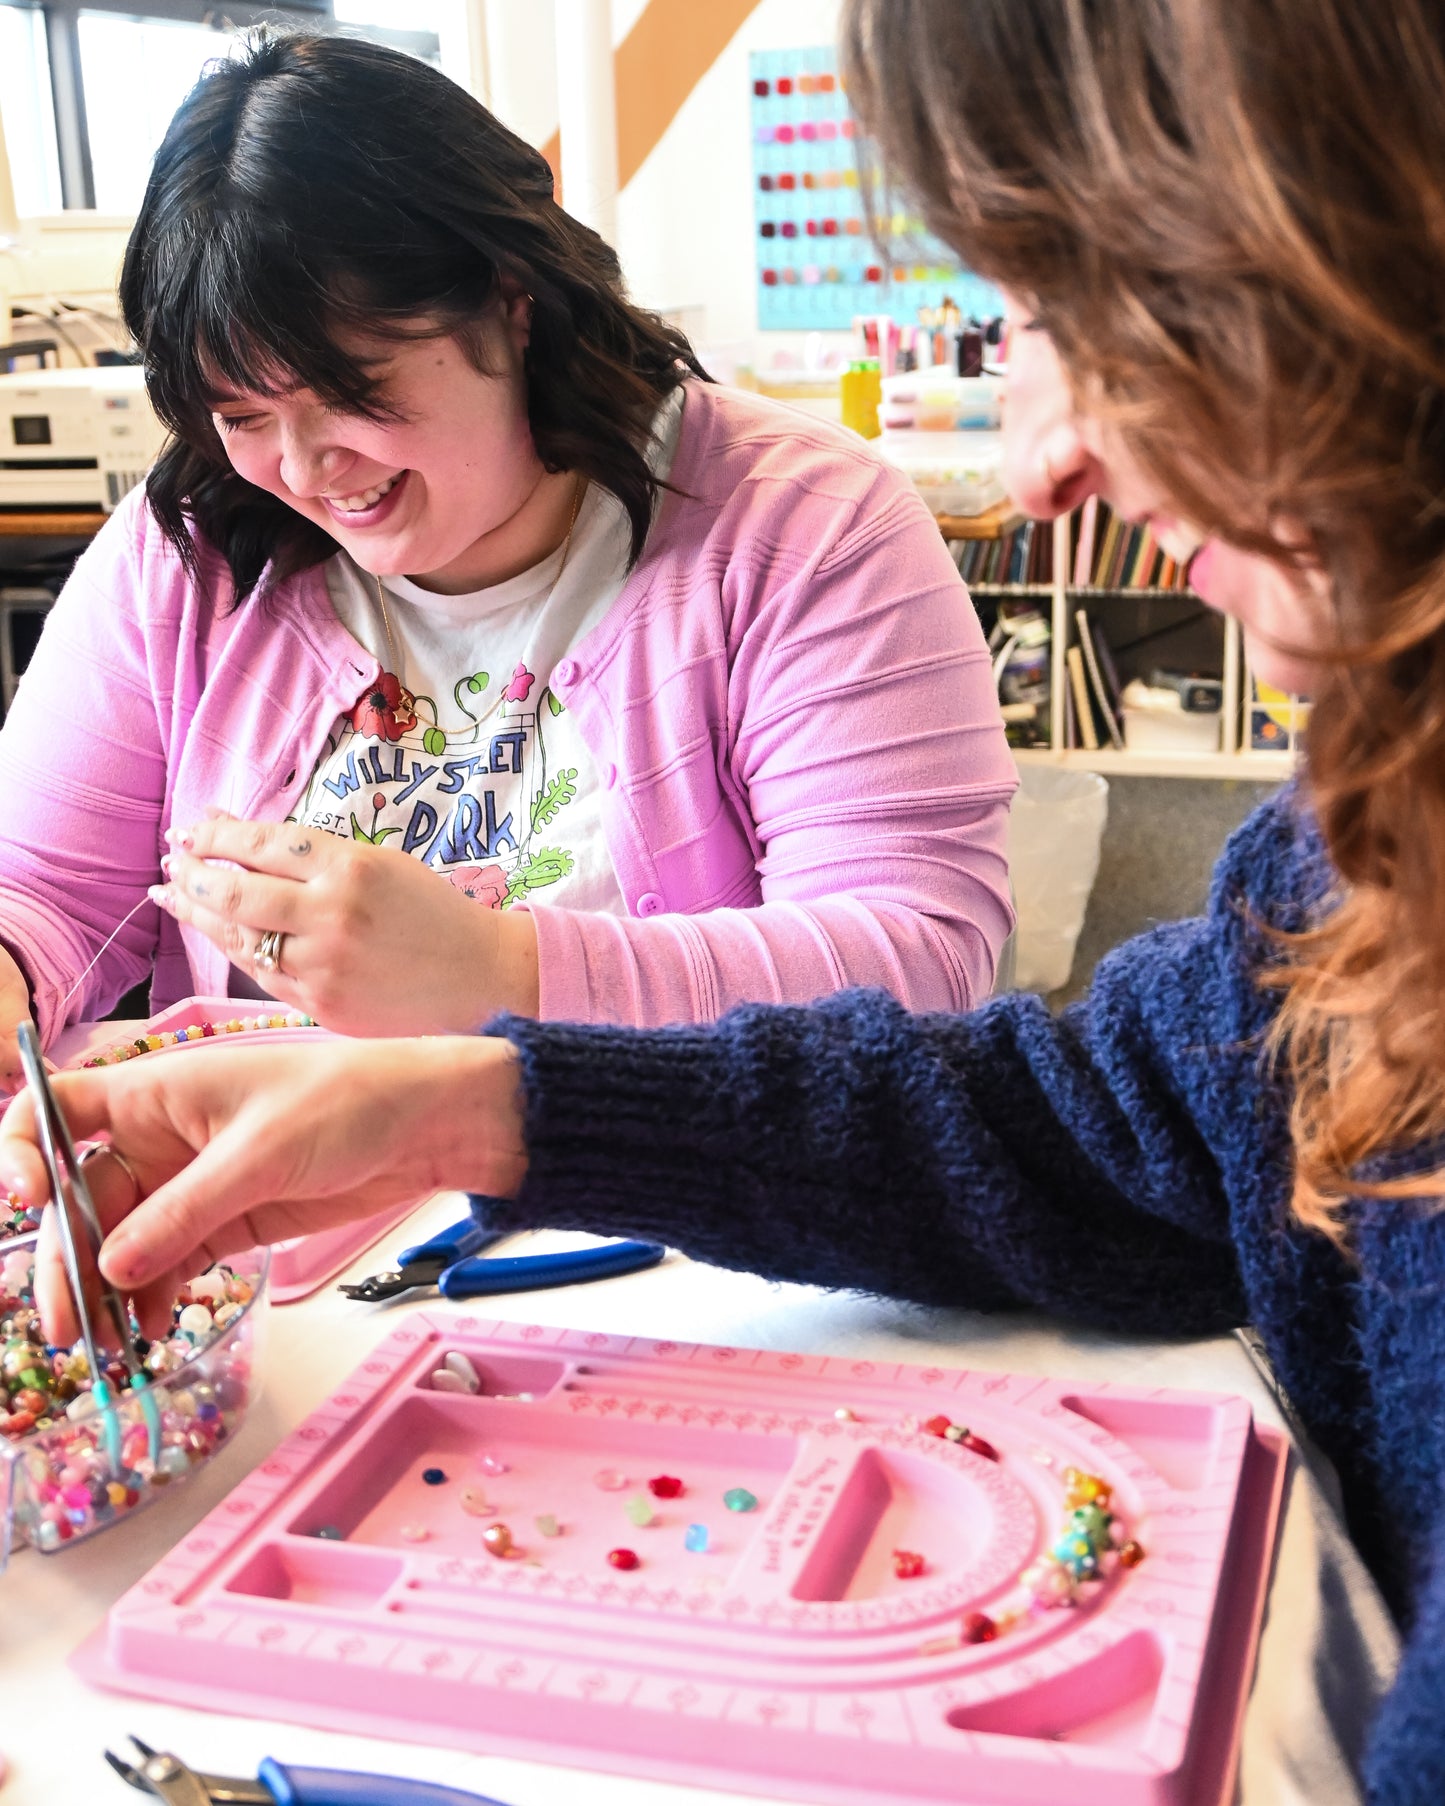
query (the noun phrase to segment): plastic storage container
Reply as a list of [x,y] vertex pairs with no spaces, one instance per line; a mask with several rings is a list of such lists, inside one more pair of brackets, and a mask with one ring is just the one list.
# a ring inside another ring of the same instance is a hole
[[875,443],[883,456],[909,476],[933,512],[967,517],[982,514],[1006,498],[1002,474],[1002,435],[994,432],[886,433]]
[[947,433],[999,429],[1001,422],[1003,379],[989,376],[960,377],[945,369],[931,369],[889,377],[882,381],[882,397],[879,407],[879,423],[885,432],[901,431]]
[[[158,1459],[153,1459],[147,1418],[135,1393],[119,1392],[116,1408],[121,1426],[121,1459],[117,1465],[106,1452],[102,1415],[97,1409],[74,1420],[62,1414],[49,1425],[14,1439],[0,1435],[0,1573],[14,1548],[28,1544],[50,1554],[87,1539],[175,1490],[225,1447],[240,1426],[257,1393],[262,1335],[268,1304],[270,1249],[258,1249],[226,1258],[223,1264],[252,1284],[252,1299],[179,1368],[153,1377],[145,1392],[158,1405],[161,1437]],[[8,1243],[2,1257],[7,1263],[28,1250],[28,1243]],[[0,1282],[0,1296],[10,1288]]]
[[1153,755],[1195,756],[1220,751],[1222,712],[1186,711],[1176,690],[1150,687],[1136,680],[1126,686],[1121,697],[1120,719],[1127,751]]
[[1017,908],[1014,988],[1048,993],[1066,985],[1098,868],[1108,805],[1108,783],[1097,774],[1029,765],[1020,769],[1020,786],[1011,806],[1009,829],[1010,872]]

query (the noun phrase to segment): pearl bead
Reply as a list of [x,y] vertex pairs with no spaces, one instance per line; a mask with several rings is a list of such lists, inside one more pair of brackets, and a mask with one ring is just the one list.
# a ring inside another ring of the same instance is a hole
[[482,1540],[485,1547],[494,1557],[506,1557],[513,1548],[512,1535],[507,1525],[500,1523],[489,1526],[483,1533]]

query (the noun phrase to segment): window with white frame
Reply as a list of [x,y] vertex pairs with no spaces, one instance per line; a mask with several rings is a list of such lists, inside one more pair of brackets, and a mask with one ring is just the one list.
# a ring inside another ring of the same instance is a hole
[[259,23],[313,30],[340,30],[395,45],[465,80],[465,0],[322,0],[283,0],[279,6],[229,2],[221,11],[209,0],[0,0],[0,107],[19,213],[24,216],[88,207],[108,214],[133,215],[140,202],[152,157],[176,108],[209,62],[229,54],[238,36]]

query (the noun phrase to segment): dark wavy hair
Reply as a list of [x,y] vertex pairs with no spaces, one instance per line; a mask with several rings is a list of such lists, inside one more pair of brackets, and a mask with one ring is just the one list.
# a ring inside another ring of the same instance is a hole
[[481,324],[509,281],[534,299],[524,367],[528,414],[537,454],[548,471],[577,470],[616,496],[631,520],[631,560],[640,556],[659,487],[644,454],[656,407],[687,375],[705,377],[684,335],[627,300],[615,251],[556,204],[548,162],[446,76],[402,52],[338,36],[258,34],[236,58],[213,65],[180,106],[157,154],[123,266],[119,292],[125,323],[142,353],[151,403],[173,435],[147,479],[148,503],[190,571],[197,572],[196,531],[218,548],[230,569],[238,603],[252,594],[269,564],[275,581],[331,556],[337,545],[323,530],[231,469],[210,417],[217,386],[272,393],[303,386],[340,410],[388,417],[369,371],[342,347],[348,333],[414,338],[423,317],[458,337],[484,369]]

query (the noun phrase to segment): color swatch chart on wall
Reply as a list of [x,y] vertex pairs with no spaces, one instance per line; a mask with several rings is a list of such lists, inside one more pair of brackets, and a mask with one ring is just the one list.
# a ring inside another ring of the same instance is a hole
[[892,218],[893,257],[886,260],[873,242],[862,201],[856,153],[856,124],[849,110],[832,46],[752,53],[750,62],[759,328],[763,329],[848,330],[857,314],[887,314],[902,324],[917,322],[919,311],[951,300],[966,318],[989,319],[1002,312],[1002,301],[993,285],[959,268],[950,251],[925,234],[920,223],[903,214]]
[[[343,1385],[113,1609],[105,1629],[73,1659],[82,1676],[104,1686],[217,1710],[806,1800],[813,1806],[1061,1806],[1226,1806],[1269,1568],[1283,1469],[1282,1442],[1261,1436],[1243,1399],[565,1330],[430,1311],[410,1313]],[[1132,1541],[1089,1555],[1109,1513]],[[1017,1604],[1020,1584],[1044,1588],[1031,1608]]]

